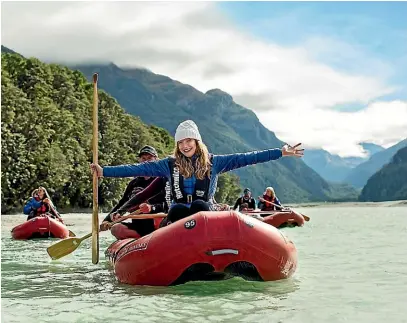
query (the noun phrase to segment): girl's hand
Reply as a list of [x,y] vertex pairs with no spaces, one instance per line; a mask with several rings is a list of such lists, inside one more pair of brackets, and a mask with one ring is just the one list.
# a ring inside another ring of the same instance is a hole
[[299,157],[303,157],[304,153],[304,149],[296,149],[302,144],[300,143],[299,143],[294,146],[291,146],[287,144],[282,147],[282,156],[290,156]]
[[93,162],[90,166],[92,174],[96,172],[98,178],[99,177],[103,177],[103,168],[98,164],[94,164]]

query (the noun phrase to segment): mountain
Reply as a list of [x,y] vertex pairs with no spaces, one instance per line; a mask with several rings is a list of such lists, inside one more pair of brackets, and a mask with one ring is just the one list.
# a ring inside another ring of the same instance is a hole
[[360,201],[384,201],[403,200],[407,200],[407,146],[397,151],[389,163],[382,168],[371,177],[369,179],[363,189],[359,198]]
[[[197,123],[208,147],[213,153],[225,153],[242,152],[273,147],[281,147],[282,143],[274,134],[263,126],[253,112],[235,103],[230,95],[218,89],[211,90],[206,93],[202,93],[190,86],[173,80],[168,77],[155,74],[145,69],[121,69],[112,63],[107,65],[80,65],[72,67],[82,71],[90,81],[94,71],[99,73],[99,87],[115,97],[121,105],[129,113],[140,117],[143,121],[166,129],[173,135],[178,124],[185,119],[192,119]],[[260,195],[266,186],[274,186],[280,199],[285,203],[290,202],[342,200],[353,200],[357,198],[357,192],[350,187],[342,184],[329,184],[301,160],[293,158],[282,158],[280,160],[248,167],[234,172],[240,177],[241,185],[251,187],[255,195]]]
[[[145,69],[122,69],[111,63],[106,65],[79,65],[71,67],[82,71],[89,80],[94,72],[100,73],[99,86],[117,99],[120,104],[131,114],[139,116],[144,122],[162,127],[167,130],[173,135],[178,124],[185,119],[192,119],[197,123],[203,138],[209,149],[214,153],[223,154],[265,149],[273,147],[280,147],[284,144],[270,131],[263,126],[255,114],[250,110],[234,102],[232,96],[219,89],[213,89],[203,93],[190,86],[171,79],[166,76],[155,74]],[[357,193],[349,187],[343,186],[333,186],[327,182],[301,160],[293,158],[283,158],[277,161],[246,167],[235,172],[240,177],[242,185],[252,188],[256,196],[261,194],[267,186],[273,186],[283,202],[318,201],[337,199],[354,199]]]
[[[1,77],[1,143],[2,147],[1,162],[1,207],[2,213],[21,209],[35,187],[42,186],[46,187],[58,209],[86,208],[92,205],[92,176],[89,169],[89,164],[92,160],[92,86],[81,73],[56,64],[45,64],[34,58],[26,59],[19,54],[1,53],[2,72]],[[98,159],[101,164],[124,164],[137,162],[137,152],[144,144],[153,143],[161,157],[170,154],[174,146],[174,140],[166,130],[155,126],[144,124],[139,118],[125,113],[116,100],[103,91],[99,91],[99,136]],[[106,178],[99,181],[99,206],[106,210],[118,201],[130,179],[110,179]],[[218,202],[233,203],[241,191],[237,177],[229,174],[222,174],[219,179],[219,191],[215,196]]]
[[361,143],[359,144],[368,155],[365,157],[341,157],[335,154],[331,154],[327,151],[322,149],[307,149],[307,153],[305,154],[303,159],[306,164],[314,170],[326,180],[333,182],[343,183],[353,168],[367,160],[372,155],[385,149],[378,145],[371,143]]
[[370,157],[375,154],[384,150],[385,150],[385,148],[379,145],[372,143],[360,143],[359,145],[368,153],[368,157]]
[[22,56],[22,55],[2,45],[1,46],[1,53],[17,54],[18,55]]
[[354,187],[361,188],[365,185],[370,177],[388,163],[398,150],[407,146],[407,139],[405,139],[395,145],[384,150],[376,153],[370,157],[367,161],[359,165],[353,169],[345,179],[345,182],[352,184]]
[[342,158],[338,155],[334,155],[322,149],[307,149],[303,159],[306,164],[314,170],[326,180],[333,182],[342,182],[352,169],[355,162],[348,162],[346,159]]

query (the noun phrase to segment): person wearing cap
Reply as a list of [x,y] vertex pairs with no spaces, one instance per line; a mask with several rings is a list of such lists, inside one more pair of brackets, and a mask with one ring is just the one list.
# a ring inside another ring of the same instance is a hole
[[267,187],[262,197],[258,196],[259,202],[258,207],[263,211],[270,211],[281,210],[283,209],[279,200],[276,195],[274,190],[273,187]]
[[239,197],[236,201],[235,206],[234,204],[233,210],[236,210],[239,206],[239,211],[248,210],[252,210],[256,209],[256,203],[255,199],[251,196],[251,190],[248,188],[246,188],[245,187],[243,196]]
[[[110,229],[112,234],[118,239],[131,238],[136,238],[151,233],[154,229],[154,220],[150,219],[134,220],[130,223],[119,223],[112,226],[110,223],[116,220],[125,213],[133,210],[137,208],[141,208],[143,213],[158,213],[165,210],[165,179],[146,176],[137,176],[127,186],[125,192],[120,200],[107,215],[100,225],[100,229],[103,231]],[[154,147],[146,145],[140,149],[138,156],[140,163],[144,163],[158,160],[158,153]],[[141,194],[149,186],[149,190]],[[155,181],[154,185],[151,184]]]
[[172,197],[172,203],[166,219],[167,224],[186,217],[201,211],[213,210],[213,199],[216,191],[219,174],[246,166],[278,159],[285,156],[303,157],[303,149],[298,148],[301,144],[293,146],[285,145],[280,149],[272,149],[224,155],[211,155],[203,142],[197,126],[192,120],[186,120],[177,127],[175,134],[175,146],[173,155],[162,160],[139,164],[102,167],[94,163],[90,165],[92,172],[96,172],[98,177],[159,176],[167,178],[171,185]]

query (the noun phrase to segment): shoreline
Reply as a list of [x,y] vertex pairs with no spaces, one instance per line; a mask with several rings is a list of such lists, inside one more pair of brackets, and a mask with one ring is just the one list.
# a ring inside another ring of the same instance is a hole
[[395,201],[373,202],[316,202],[294,203],[288,203],[283,206],[297,208],[301,208],[324,207],[365,207],[369,206],[392,207],[400,207],[407,206],[407,200],[399,200]]
[[[407,200],[399,200],[397,201],[373,202],[314,202],[294,203],[290,203],[282,204],[286,207],[295,208],[313,208],[317,207],[321,208],[338,207],[401,207],[407,207]],[[65,209],[58,209],[59,213],[64,214],[93,214],[93,208],[67,208]],[[16,210],[8,213],[1,213],[1,215],[18,215],[23,213]],[[111,209],[105,210],[100,208],[98,213],[101,214],[106,213]]]

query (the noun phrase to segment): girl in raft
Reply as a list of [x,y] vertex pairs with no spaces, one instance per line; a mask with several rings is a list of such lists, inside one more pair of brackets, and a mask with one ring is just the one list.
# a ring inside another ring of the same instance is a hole
[[303,149],[297,149],[302,144],[298,144],[293,147],[286,145],[281,149],[272,149],[225,155],[210,155],[206,146],[202,141],[197,125],[191,120],[187,120],[178,125],[175,135],[175,147],[173,156],[157,161],[139,164],[101,167],[97,164],[91,164],[91,172],[96,172],[98,177],[117,177],[148,176],[165,177],[171,183],[172,199],[172,204],[166,219],[162,224],[168,224],[201,211],[215,210],[214,197],[217,186],[218,175],[224,172],[255,164],[277,159],[283,156],[303,157]]
[[24,214],[28,215],[27,221],[35,217],[40,216],[49,216],[53,218],[57,219],[62,223],[64,223],[61,217],[53,204],[47,191],[43,186],[42,186],[32,192],[32,196],[27,202],[23,210]]
[[258,197],[259,201],[259,205],[258,206],[261,210],[262,211],[272,211],[281,210],[283,209],[279,200],[276,195],[274,190],[273,187],[267,187],[262,197]]

